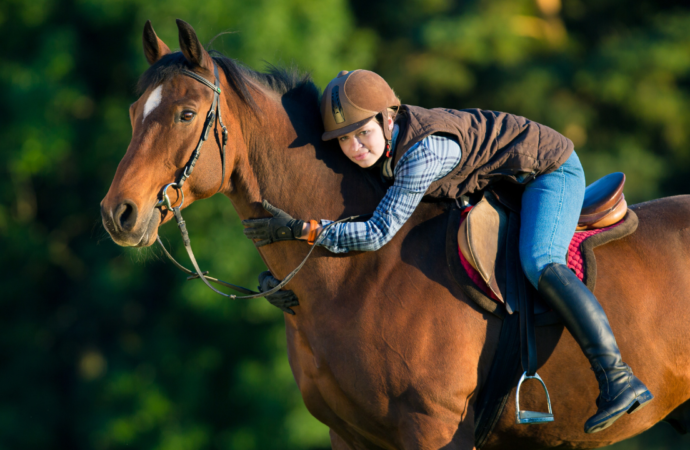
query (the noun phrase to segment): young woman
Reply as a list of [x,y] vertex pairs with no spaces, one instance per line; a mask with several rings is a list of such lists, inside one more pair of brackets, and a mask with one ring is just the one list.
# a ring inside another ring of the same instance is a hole
[[[584,173],[571,141],[548,127],[518,116],[495,111],[434,109],[403,105],[383,78],[370,71],[357,70],[352,72],[343,71],[329,83],[323,95],[321,109],[325,132],[322,140],[337,139],[341,149],[350,160],[361,167],[378,169],[392,184],[370,220],[363,222],[338,224],[328,229],[318,243],[333,252],[375,251],[388,242],[411,215],[424,196],[452,199],[481,190],[493,182],[506,179],[524,186],[521,209],[520,258],[526,276],[552,308],[561,315],[567,328],[579,344],[594,370],[600,389],[597,413],[585,422],[585,433],[602,431],[624,414],[649,402],[654,397],[623,361],[606,315],[596,298],[566,265],[567,248],[577,226],[585,190]],[[267,209],[275,217],[245,221],[245,234],[262,245],[280,240],[306,239],[313,244],[326,222],[296,220],[277,208],[267,205]]]

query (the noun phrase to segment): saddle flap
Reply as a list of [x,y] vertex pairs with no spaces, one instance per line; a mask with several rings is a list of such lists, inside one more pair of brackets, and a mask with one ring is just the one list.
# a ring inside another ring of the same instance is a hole
[[470,254],[477,271],[490,289],[501,301],[505,302],[506,295],[505,276],[505,246],[508,229],[508,215],[505,209],[491,192],[486,192],[482,200],[473,207],[466,218],[467,228],[467,242]]

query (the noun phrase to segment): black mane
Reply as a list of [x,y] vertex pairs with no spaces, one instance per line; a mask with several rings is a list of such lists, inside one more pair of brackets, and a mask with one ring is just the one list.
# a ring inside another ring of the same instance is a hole
[[[314,102],[318,109],[320,91],[311,78],[310,74],[301,72],[296,66],[286,67],[279,67],[269,64],[267,73],[255,71],[216,51],[209,52],[216,63],[224,72],[229,82],[241,100],[245,103],[256,113],[258,109],[249,89],[248,79],[255,81],[282,96],[299,97],[306,101]],[[157,62],[142,74],[137,84],[137,89],[139,96],[150,87],[156,86],[180,73],[182,69],[191,70],[191,66],[181,52],[176,52],[164,56]]]

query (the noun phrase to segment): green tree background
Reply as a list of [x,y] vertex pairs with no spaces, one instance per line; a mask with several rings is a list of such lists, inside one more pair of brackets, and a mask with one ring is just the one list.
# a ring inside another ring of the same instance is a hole
[[[590,182],[611,171],[622,170],[628,175],[626,194],[631,203],[685,192],[690,170],[690,5],[683,1],[565,0],[384,0],[376,2],[357,0],[208,0],[201,3],[177,0],[6,0],[0,3],[0,103],[6,116],[0,127],[0,245],[0,449],[329,449],[327,429],[307,414],[287,363],[282,313],[263,301],[230,302],[213,295],[199,283],[190,283],[154,250],[122,249],[111,242],[100,224],[99,206],[131,137],[127,106],[135,100],[135,82],[147,66],[141,47],[142,26],[148,18],[171,48],[177,47],[176,17],[192,23],[204,43],[227,30],[212,47],[259,70],[266,63],[298,64],[323,87],[341,69],[368,68],[385,76],[405,103],[456,108],[475,107],[509,111],[549,125],[574,140]],[[218,196],[190,207],[186,215],[202,266],[231,281],[251,286],[265,267],[247,239],[229,202]],[[662,424],[635,439],[610,447],[618,450],[686,448],[690,442]],[[184,260],[174,225],[161,230]]]

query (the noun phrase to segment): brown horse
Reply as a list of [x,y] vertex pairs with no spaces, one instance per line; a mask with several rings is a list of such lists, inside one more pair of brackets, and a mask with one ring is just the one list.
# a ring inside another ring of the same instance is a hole
[[[477,308],[459,289],[445,261],[446,210],[443,205],[424,202],[394,239],[377,252],[335,255],[320,247],[289,286],[301,300],[295,316],[285,315],[289,362],[307,408],[315,417],[330,427],[333,449],[473,449],[474,401],[484,384],[496,347],[501,321]],[[208,87],[179,71],[186,68],[214,82],[213,62],[220,67],[221,111],[229,132],[224,180],[218,127],[203,147],[194,172],[184,186],[185,206],[221,191],[227,196],[242,219],[268,216],[260,205],[264,198],[296,217],[334,219],[373,211],[385,192],[377,178],[349,162],[334,144],[322,142],[317,88],[306,78],[277,70],[265,75],[239,66],[232,59],[207,54],[190,26],[178,20],[181,53],[172,53],[147,24],[144,33],[144,52],[152,66],[139,81],[143,96],[129,108],[134,135],[101,207],[103,222],[115,242],[123,246],[149,246],[155,241],[158,227],[172,218],[170,211],[154,208],[164,185],[176,181],[197,143],[214,95]],[[549,385],[556,422],[542,425],[516,425],[511,401],[483,449],[596,448],[637,435],[671,414],[680,422],[689,423],[690,393],[690,197],[681,196],[649,202],[633,207],[641,222],[635,234],[597,249],[598,277],[596,293],[608,314],[625,359],[654,394],[656,399],[640,412],[620,419],[613,427],[596,434],[584,434],[583,423],[595,410],[597,384],[579,347],[561,325],[538,330],[541,358],[539,372]],[[260,254],[276,278],[285,277],[309,251],[306,242],[289,241],[261,247]],[[524,386],[522,400],[528,408],[543,408],[543,395],[536,384]]]

